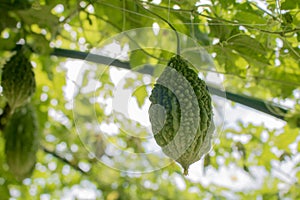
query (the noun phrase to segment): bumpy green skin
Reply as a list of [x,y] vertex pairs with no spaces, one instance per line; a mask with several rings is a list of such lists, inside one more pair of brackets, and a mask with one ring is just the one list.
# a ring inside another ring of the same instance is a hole
[[14,56],[12,56],[10,60],[4,65],[2,75],[2,79],[1,84],[3,88],[3,94],[6,98],[11,109],[13,110],[21,106],[26,104],[35,91],[36,85],[34,74],[32,70],[32,66],[27,56],[26,57],[24,51],[23,47],[22,49],[18,50]]
[[171,58],[166,68],[157,81],[150,97],[151,104],[149,110],[149,115],[155,139],[158,145],[162,147],[164,153],[168,156],[180,163],[184,170],[184,174],[187,175],[189,166],[193,163],[201,159],[201,157],[209,151],[211,147],[211,140],[214,129],[214,125],[212,119],[212,111],[211,98],[204,81],[200,79],[195,71],[190,68],[184,59],[177,55]]
[[25,178],[30,176],[35,166],[36,160],[36,155],[38,148],[39,143],[38,128],[37,120],[35,111],[30,104],[28,104],[15,110],[14,114],[10,118],[4,130],[5,144],[5,151],[7,163],[11,172],[15,175],[16,179],[21,181]]

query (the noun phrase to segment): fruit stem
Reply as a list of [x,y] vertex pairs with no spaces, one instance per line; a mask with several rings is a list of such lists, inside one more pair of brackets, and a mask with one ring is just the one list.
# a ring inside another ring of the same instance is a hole
[[183,175],[186,176],[188,175],[188,168],[184,168],[184,170]]
[[147,9],[142,5],[141,5],[137,2],[138,5],[150,13],[161,19],[163,21],[168,24],[171,29],[174,30],[175,34],[176,34],[177,46],[177,52],[176,50],[177,55],[180,55],[180,42],[179,35],[177,31],[173,25],[167,20],[162,17],[154,12],[148,9]]

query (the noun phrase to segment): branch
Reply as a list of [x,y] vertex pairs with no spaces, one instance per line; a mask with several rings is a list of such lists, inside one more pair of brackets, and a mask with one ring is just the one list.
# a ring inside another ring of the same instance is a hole
[[[279,119],[284,120],[284,115],[289,111],[283,107],[272,102],[268,102],[248,96],[244,95],[235,94],[230,92],[225,92],[219,89],[212,86],[208,86],[209,90],[211,93],[220,97],[229,99],[230,100],[262,112],[270,115]],[[100,55],[83,52],[78,51],[74,50],[69,50],[65,49],[55,48],[51,55],[57,56],[84,60],[101,64],[115,66],[121,68],[130,70],[131,68],[129,62],[122,61],[112,58]],[[153,75],[154,67],[149,65],[145,65],[142,69],[138,70],[138,72],[145,74]],[[273,110],[274,112],[270,111]]]
[[78,165],[72,163],[64,157],[58,154],[57,152],[53,151],[50,150],[43,146],[41,146],[42,150],[46,153],[50,154],[59,160],[66,164],[70,166],[74,169],[82,173],[83,174],[87,175],[88,173],[80,168]]

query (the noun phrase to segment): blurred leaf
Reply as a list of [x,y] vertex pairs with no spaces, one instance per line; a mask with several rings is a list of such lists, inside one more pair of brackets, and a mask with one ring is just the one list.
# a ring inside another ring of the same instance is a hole
[[[266,50],[262,45],[262,44],[255,39],[250,37],[251,36],[243,35],[236,35],[227,40],[228,46],[228,47],[233,49],[236,51],[244,58],[250,63],[254,64],[255,67],[258,62],[259,62],[266,65],[270,63],[266,57],[265,58]],[[259,61],[257,62],[253,62],[253,60]]]
[[221,46],[216,46],[214,47],[214,51],[216,54],[216,59],[218,62],[220,66],[224,67],[226,72],[229,73],[240,74],[241,76],[245,75],[246,71],[247,63],[229,48]]
[[291,14],[288,12],[283,14],[283,18],[285,22],[285,23],[290,24],[293,22],[293,18]]
[[135,50],[130,53],[130,65],[132,69],[134,69],[138,67],[142,67],[140,66],[147,64],[148,56],[141,50]]
[[0,38],[0,42],[2,46],[3,45],[1,48],[1,50],[10,50],[14,48],[16,44],[16,41],[15,41],[11,39],[6,39]]
[[241,142],[237,142],[235,145],[242,158],[245,160],[247,156],[245,147],[244,146]]
[[205,155],[204,159],[203,170],[203,174],[207,173],[206,172],[206,170],[211,164],[210,159],[210,155],[208,154],[206,155]]
[[148,96],[147,89],[146,91],[146,86],[144,85],[139,87],[134,91],[135,92],[131,95],[134,96],[135,96],[137,100],[138,104],[139,107],[141,108],[144,104],[145,100]]
[[291,153],[285,151],[280,155],[279,159],[281,162],[284,161],[286,161],[287,158],[291,158]]
[[50,6],[44,6],[37,8],[33,8],[26,10],[20,10],[16,12],[18,13],[20,18],[28,25],[36,24],[40,26],[42,28],[54,28],[58,23],[58,17],[54,16],[51,12],[52,7]]
[[210,20],[209,23],[210,32],[211,36],[215,37],[220,39],[220,42],[225,41],[231,34],[232,28],[229,26],[223,23],[221,22],[223,21],[214,20]]
[[261,15],[255,12],[247,10],[237,10],[237,12],[235,16],[235,19],[239,21],[240,23],[251,24],[263,25],[267,23],[266,19],[261,17]]
[[0,8],[0,15],[1,19],[6,19],[4,20],[0,23],[0,33],[7,28],[12,28],[16,26],[17,22],[17,20],[8,15],[7,10],[4,10]]
[[285,1],[281,3],[281,9],[286,10],[288,10],[293,9],[297,7],[297,4],[299,7],[300,3],[297,1],[289,0],[285,0]]
[[289,152],[289,145],[293,143],[296,139],[299,133],[298,129],[293,129],[288,126],[285,126],[283,131],[280,135],[276,137],[275,141],[275,145],[280,149]]
[[10,196],[8,188],[8,185],[7,184],[3,184],[0,188],[1,199],[6,200],[8,200]]
[[53,52],[53,49],[49,47],[49,42],[45,37],[44,35],[40,34],[31,34],[29,39],[27,40],[30,45],[35,53],[42,54],[47,54],[49,57],[52,50]]

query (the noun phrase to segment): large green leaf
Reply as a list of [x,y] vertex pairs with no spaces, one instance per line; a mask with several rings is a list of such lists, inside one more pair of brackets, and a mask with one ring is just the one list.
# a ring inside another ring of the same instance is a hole
[[210,20],[209,23],[210,32],[211,36],[217,38],[221,41],[225,41],[231,34],[232,28],[232,26],[227,25],[218,20]]
[[237,36],[233,36],[227,40],[228,47],[233,49],[234,50],[239,53],[239,55],[248,61],[248,63],[256,67],[257,63],[259,65],[258,67],[270,64],[269,63],[268,59],[264,56],[266,55],[266,50],[260,42],[253,38],[249,36],[245,35],[235,35]]

